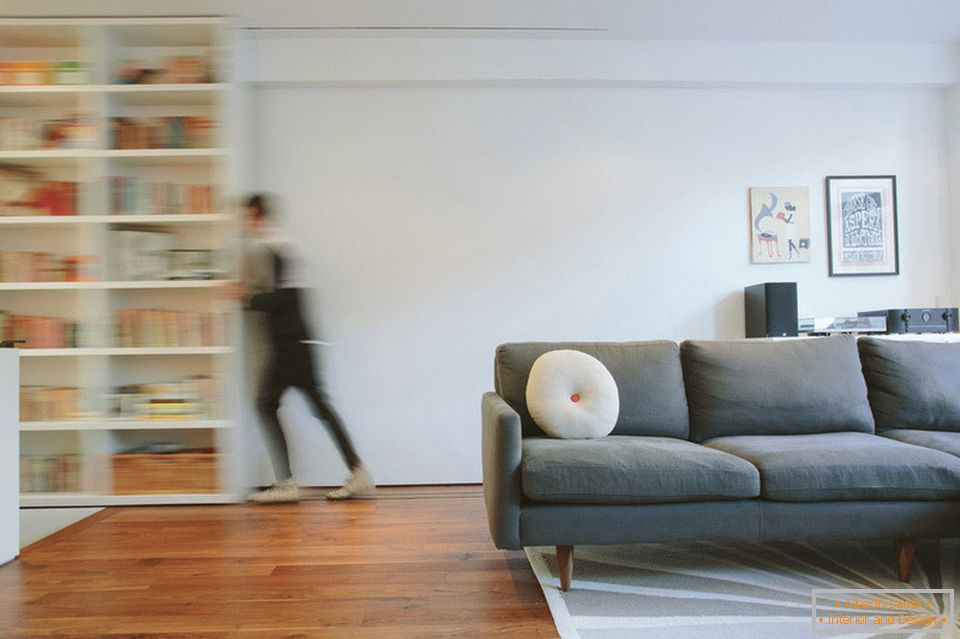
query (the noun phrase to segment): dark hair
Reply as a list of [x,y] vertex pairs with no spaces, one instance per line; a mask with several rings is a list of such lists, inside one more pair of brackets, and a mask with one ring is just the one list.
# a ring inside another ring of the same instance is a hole
[[266,219],[271,216],[271,212],[267,202],[267,198],[262,194],[254,194],[249,197],[247,201],[247,207],[255,210],[254,211],[253,216],[258,219]]

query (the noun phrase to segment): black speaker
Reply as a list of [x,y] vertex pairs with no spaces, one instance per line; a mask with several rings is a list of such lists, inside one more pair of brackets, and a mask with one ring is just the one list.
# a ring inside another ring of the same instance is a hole
[[797,286],[796,282],[770,282],[744,287],[746,338],[765,337],[798,336],[798,315]]

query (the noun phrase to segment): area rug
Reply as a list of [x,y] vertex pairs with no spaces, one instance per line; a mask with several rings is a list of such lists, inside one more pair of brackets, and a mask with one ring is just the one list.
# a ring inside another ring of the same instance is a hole
[[[814,629],[811,614],[812,589],[954,589],[960,570],[960,542],[951,541],[920,543],[909,586],[897,580],[892,542],[863,543],[847,542],[808,544],[710,543],[654,544],[627,546],[575,546],[572,589],[560,592],[554,547],[527,548],[527,555],[542,588],[562,639],[824,639],[828,637],[871,637],[895,639],[954,636],[956,619],[949,632],[910,631],[862,632],[846,627],[835,632]],[[942,597],[935,595],[927,605],[939,612],[950,609]]]

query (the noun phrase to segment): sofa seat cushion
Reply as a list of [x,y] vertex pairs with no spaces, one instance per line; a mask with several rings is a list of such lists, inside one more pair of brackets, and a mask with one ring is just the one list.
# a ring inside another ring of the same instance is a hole
[[960,432],[949,432],[925,430],[895,429],[882,432],[881,435],[895,440],[914,445],[926,447],[960,457]]
[[648,436],[612,436],[601,439],[583,440],[563,440],[535,437],[523,439],[521,469],[524,495],[529,499],[542,502],[590,504],[643,504],[756,498],[759,494],[760,484],[759,473],[755,467],[743,459],[680,439]]
[[889,438],[858,432],[843,432],[806,435],[738,436],[716,438],[703,443],[706,447],[732,454],[749,461],[759,469],[761,481],[761,498],[774,501],[807,502],[862,500],[936,500],[960,498],[960,459],[946,453],[900,442]]

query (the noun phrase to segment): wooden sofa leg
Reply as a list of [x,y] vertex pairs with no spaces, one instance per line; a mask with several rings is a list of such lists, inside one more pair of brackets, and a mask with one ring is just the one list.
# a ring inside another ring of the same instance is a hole
[[901,582],[908,583],[909,581],[912,563],[917,545],[917,541],[913,540],[895,540],[895,547],[897,562],[898,577]]
[[559,545],[556,547],[557,555],[558,569],[561,587],[561,590],[565,592],[569,590],[571,582],[573,570],[573,546],[569,545]]

